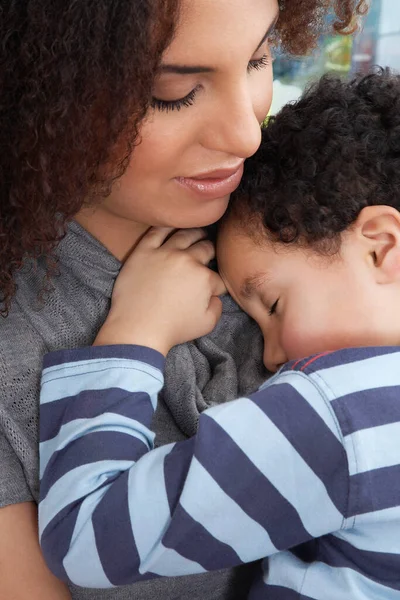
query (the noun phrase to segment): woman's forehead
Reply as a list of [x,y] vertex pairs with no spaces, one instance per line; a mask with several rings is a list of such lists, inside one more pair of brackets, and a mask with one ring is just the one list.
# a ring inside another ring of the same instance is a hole
[[214,53],[229,54],[233,58],[236,53],[241,52],[245,49],[252,54],[263,41],[275,24],[279,13],[278,0],[182,0],[180,16],[173,41],[165,52],[163,62],[170,64],[178,61],[195,59],[210,62],[210,58],[217,59]]

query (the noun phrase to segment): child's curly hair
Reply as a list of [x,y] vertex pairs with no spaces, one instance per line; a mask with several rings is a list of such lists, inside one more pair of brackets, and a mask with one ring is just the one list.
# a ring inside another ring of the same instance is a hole
[[244,178],[232,202],[232,210],[248,217],[249,227],[260,233],[260,218],[273,240],[289,243],[298,242],[324,252],[336,252],[340,245],[340,234],[354,222],[362,208],[369,205],[388,205],[400,210],[400,76],[387,69],[379,69],[365,76],[360,76],[349,82],[327,75],[308,89],[298,101],[285,106],[269,123],[263,132],[263,139],[259,151],[246,162]]
[[[0,283],[0,312],[6,313],[15,289],[13,273],[20,268],[25,257],[51,256],[56,243],[63,234],[65,222],[78,212],[84,201],[106,195],[114,179],[124,172],[138,136],[139,127],[149,105],[153,83],[161,55],[173,35],[179,8],[179,0],[2,0],[0,7]],[[366,0],[282,0],[276,35],[287,51],[301,55],[314,46],[325,21],[326,15],[332,8],[337,17],[334,27],[337,31],[351,31],[355,17],[365,10]]]

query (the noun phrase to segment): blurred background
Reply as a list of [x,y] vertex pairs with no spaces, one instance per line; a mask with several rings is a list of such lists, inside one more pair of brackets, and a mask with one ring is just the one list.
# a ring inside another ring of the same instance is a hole
[[269,114],[275,114],[285,103],[297,99],[302,92],[307,83],[319,77],[325,72],[332,72],[346,76],[361,72],[367,72],[373,65],[388,66],[395,70],[400,72],[400,0],[370,0],[370,11],[363,21],[362,30],[354,36],[322,36],[317,50],[310,58],[300,60],[290,59],[278,53],[275,57],[274,68],[274,100]]

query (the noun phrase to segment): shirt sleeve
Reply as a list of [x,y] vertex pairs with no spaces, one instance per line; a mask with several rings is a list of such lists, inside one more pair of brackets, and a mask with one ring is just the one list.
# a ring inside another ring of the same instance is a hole
[[250,562],[340,529],[345,519],[348,490],[348,467],[340,432],[331,408],[314,382],[303,373],[286,372],[276,376],[255,394],[207,410],[201,416],[197,435],[189,440],[153,449],[152,416],[156,406],[156,397],[163,384],[163,357],[153,350],[132,346],[109,346],[54,353],[46,356],[41,389],[41,501],[39,507],[39,524],[42,549],[49,566],[57,577],[85,587],[111,587],[135,582],[143,578],[195,574]]

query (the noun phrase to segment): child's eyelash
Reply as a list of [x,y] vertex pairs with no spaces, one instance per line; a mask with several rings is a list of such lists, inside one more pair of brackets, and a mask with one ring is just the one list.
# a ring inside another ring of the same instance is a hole
[[270,308],[269,311],[268,310],[270,316],[271,316],[276,313],[277,308],[279,300],[280,299],[277,299]]
[[[183,98],[176,100],[170,101],[159,99],[153,97],[151,103],[151,107],[160,111],[169,112],[176,110],[178,111],[182,108],[192,106],[199,88],[199,85]],[[248,72],[255,70],[260,70],[269,65],[269,58],[267,54],[264,54],[261,58],[250,61],[247,68]]]

